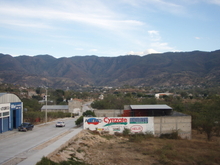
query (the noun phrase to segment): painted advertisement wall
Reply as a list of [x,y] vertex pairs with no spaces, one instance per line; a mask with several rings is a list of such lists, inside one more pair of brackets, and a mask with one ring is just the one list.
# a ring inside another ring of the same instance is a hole
[[153,133],[154,135],[154,117],[84,117],[84,129],[94,130],[103,131],[109,131],[109,133],[119,132],[122,133],[125,128],[130,129],[131,131],[131,133],[138,133],[142,132],[144,133],[149,131]]

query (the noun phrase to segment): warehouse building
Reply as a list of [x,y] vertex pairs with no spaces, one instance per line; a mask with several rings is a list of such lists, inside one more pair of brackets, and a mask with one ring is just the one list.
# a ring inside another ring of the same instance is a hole
[[69,110],[68,105],[44,105],[41,109],[42,112],[48,111],[46,112],[65,112],[63,113],[69,112]]
[[19,98],[14,94],[6,93],[0,93],[0,133],[2,133],[10,130],[17,129],[19,125],[23,122],[23,104]]

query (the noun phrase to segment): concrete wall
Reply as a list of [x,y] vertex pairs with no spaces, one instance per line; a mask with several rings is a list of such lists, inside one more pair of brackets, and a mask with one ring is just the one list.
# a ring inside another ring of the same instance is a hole
[[[174,131],[178,131],[178,132],[182,139],[183,138],[191,139],[191,116],[186,115],[178,112],[173,112],[173,114],[169,116],[160,116],[154,117],[154,125],[155,135],[157,136],[161,136],[159,135],[167,133],[171,133]],[[98,117],[116,117],[120,116],[123,112],[123,110],[115,109],[105,109],[103,110],[94,110],[95,115]],[[126,108],[128,108],[127,106]]]
[[178,132],[181,137],[182,138],[191,139],[191,116],[164,116],[160,117],[154,117],[154,126],[155,134],[156,136],[160,136],[162,134],[168,133],[172,133],[172,131],[178,131]]
[[69,100],[68,104],[69,108],[69,112],[73,113],[73,112],[75,108],[79,108],[81,111],[82,106],[82,102],[79,100],[71,99],[73,100]]
[[123,110],[115,109],[106,109],[102,110],[94,110],[95,115],[98,117],[117,117],[121,115],[122,113],[123,115]]
[[130,105],[124,105],[124,110],[131,110]]

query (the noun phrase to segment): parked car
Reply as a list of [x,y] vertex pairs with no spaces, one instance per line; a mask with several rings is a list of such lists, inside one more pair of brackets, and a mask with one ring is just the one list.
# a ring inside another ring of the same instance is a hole
[[65,122],[61,121],[59,121],[56,123],[56,127],[65,127]]
[[22,123],[18,128],[18,131],[25,131],[25,132],[29,130],[32,130],[34,127],[34,125],[30,123],[24,122],[26,123]]

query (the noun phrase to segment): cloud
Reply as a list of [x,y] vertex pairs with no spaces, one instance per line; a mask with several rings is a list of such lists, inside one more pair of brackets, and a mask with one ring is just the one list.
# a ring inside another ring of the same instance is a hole
[[206,0],[207,3],[212,3],[213,4],[220,5],[220,0]]
[[[48,0],[44,2],[46,3],[41,4],[42,6],[35,4],[25,4],[25,5],[21,3],[13,4],[9,2],[4,4],[0,6],[0,23],[5,24],[19,26],[23,26],[30,27],[31,24],[33,27],[48,28],[48,26],[54,27],[58,20],[62,23],[67,22],[72,25],[74,22],[81,23],[98,27],[110,30],[116,30],[126,28],[133,28],[137,26],[141,26],[145,24],[140,21],[132,19],[123,18],[120,14],[112,11],[105,5],[100,2],[102,1],[70,1],[68,0],[60,2],[60,1],[48,1]],[[49,2],[51,2],[51,5],[48,5]]]
[[195,37],[195,39],[200,40],[198,39],[202,39],[199,37]]
[[175,50],[171,47],[167,45],[169,44],[165,42],[162,42],[162,39],[160,35],[159,31],[153,30],[152,30],[148,31],[148,32],[150,36],[151,41],[152,41],[150,45],[153,49],[159,50],[164,52],[165,51],[170,51]]
[[88,51],[93,52],[97,52],[99,50],[95,49],[91,49]]
[[164,43],[160,42],[153,42],[155,43],[151,43],[151,47],[152,47],[158,50],[163,50],[163,52],[166,51],[174,51],[174,48],[171,47],[167,44],[169,43],[163,42]]
[[75,50],[79,50],[80,51],[84,49],[82,48],[75,48]]
[[161,53],[153,49],[146,49],[148,50],[137,52],[131,51],[126,54],[129,55],[140,55],[141,56],[155,53]]
[[149,54],[165,52],[172,51],[176,51],[175,49],[170,46],[169,45],[167,42],[162,42],[162,37],[160,36],[160,32],[156,30],[151,30],[147,31],[149,35],[149,37],[150,37],[148,42],[142,42],[143,40],[138,42],[136,41],[137,44],[142,47],[146,47],[146,45],[147,45],[151,48],[144,51],[130,51],[127,53],[125,54],[130,55],[140,55],[140,56]]
[[150,30],[152,31],[148,31],[148,32],[150,36],[151,40],[156,41],[162,40],[161,39],[159,32],[154,30]]
[[170,2],[166,0],[135,0],[123,0],[123,2],[128,4],[134,7],[139,8],[145,8],[146,10],[154,12],[163,11],[171,13],[176,14],[184,13],[185,8],[181,5],[176,3],[179,3],[179,1],[175,1],[175,4],[174,2]]

